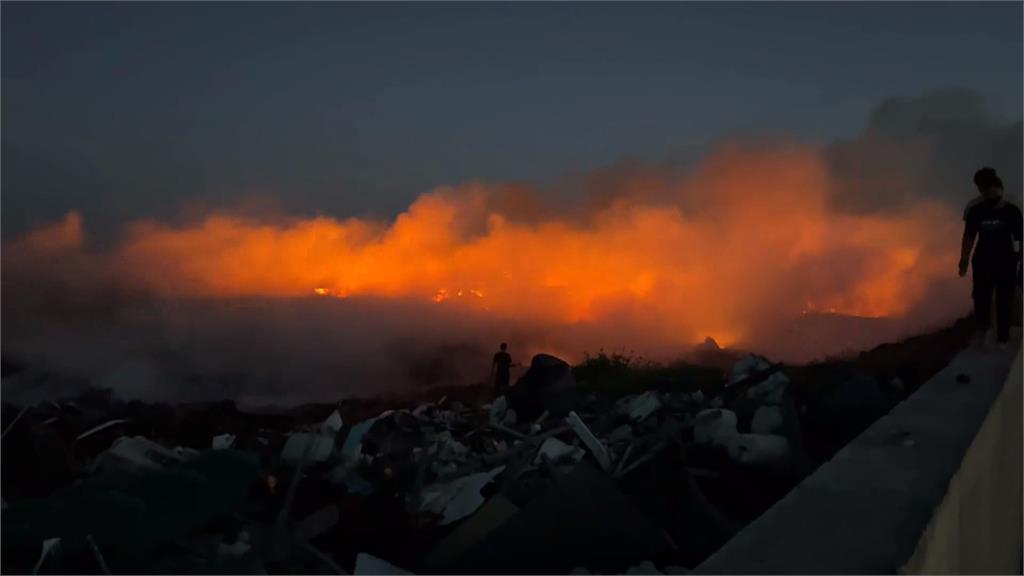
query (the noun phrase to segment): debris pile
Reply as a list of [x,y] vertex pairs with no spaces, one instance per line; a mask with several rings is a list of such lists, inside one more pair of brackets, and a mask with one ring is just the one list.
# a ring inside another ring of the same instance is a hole
[[[714,388],[679,385],[672,391],[645,390],[616,399],[585,392],[566,362],[541,353],[506,396],[488,397],[487,388],[456,390],[433,401],[379,409],[363,400],[247,414],[229,403],[168,407],[119,402],[96,391],[72,402],[48,402],[28,407],[3,406],[3,569],[7,572],[147,573],[151,572],[400,574],[409,573],[686,573],[796,484],[808,470],[797,400],[782,367],[758,356],[741,357]],[[853,382],[829,405],[861,402],[877,413],[876,397],[848,399]]]

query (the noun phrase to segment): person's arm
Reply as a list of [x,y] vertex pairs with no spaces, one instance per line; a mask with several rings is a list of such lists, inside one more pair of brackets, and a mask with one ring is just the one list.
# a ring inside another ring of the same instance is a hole
[[964,221],[965,223],[961,249],[961,255],[959,263],[959,275],[962,277],[966,275],[972,250],[977,236],[977,229],[969,212],[965,212]]

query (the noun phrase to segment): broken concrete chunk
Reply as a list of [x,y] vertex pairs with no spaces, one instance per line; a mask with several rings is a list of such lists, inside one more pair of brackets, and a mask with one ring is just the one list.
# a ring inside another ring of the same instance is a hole
[[484,497],[479,493],[481,489],[492,481],[504,470],[504,465],[487,472],[467,475],[445,484],[436,484],[424,488],[421,497],[420,511],[431,512],[443,516],[438,525],[447,525],[471,514],[484,503]]
[[775,405],[765,405],[760,407],[755,412],[751,424],[751,432],[755,434],[774,434],[782,432],[784,425],[782,411],[780,407]]
[[404,575],[413,573],[404,570],[384,560],[366,553],[358,553],[354,571],[354,575]]
[[769,369],[772,365],[765,358],[751,354],[737,361],[725,386],[730,386],[739,382],[747,378],[753,374]]
[[348,463],[352,463],[358,460],[362,453],[362,442],[363,438],[378,418],[371,418],[352,427],[342,447],[341,451],[342,459]]
[[780,372],[776,372],[765,380],[753,386],[746,391],[746,396],[748,399],[768,404],[777,404],[781,403],[789,382],[788,378]]
[[504,421],[507,410],[507,401],[504,395],[496,398],[489,408],[489,420],[492,425],[499,424],[504,424]]
[[620,400],[616,407],[618,413],[627,416],[634,422],[640,422],[661,408],[662,404],[659,395],[656,391],[648,391],[640,395],[631,397]]
[[551,462],[554,463],[564,459],[571,459],[576,462],[583,457],[583,452],[580,448],[569,445],[554,437],[551,437],[546,439],[539,449],[534,461],[535,465],[542,463],[545,458]]
[[120,468],[137,472],[160,469],[169,464],[184,462],[184,457],[142,436],[118,438],[110,448],[99,456],[93,464],[93,470],[110,467]]
[[575,411],[570,411],[565,420],[594,456],[598,463],[604,470],[608,470],[610,466],[610,458],[606,448],[594,434],[590,430]]
[[343,428],[343,421],[339,413],[336,409],[321,425],[321,430],[323,433],[335,435]]
[[223,434],[212,437],[211,446],[212,449],[227,449],[233,447],[236,438],[233,434]]
[[715,443],[737,433],[737,418],[735,413],[729,410],[719,409],[706,409],[698,413],[694,421],[694,443],[703,444]]
[[443,566],[460,557],[467,550],[478,543],[507,520],[519,512],[519,508],[502,495],[498,494],[489,499],[478,511],[468,518],[438,544],[428,556],[425,562],[428,567],[435,567]]
[[325,462],[332,454],[334,447],[334,437],[317,434],[298,433],[289,435],[281,454],[282,460],[292,464],[297,464],[306,459],[312,462]]

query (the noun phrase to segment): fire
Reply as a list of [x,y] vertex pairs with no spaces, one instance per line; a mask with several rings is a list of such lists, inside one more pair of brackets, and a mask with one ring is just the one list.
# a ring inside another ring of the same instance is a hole
[[[958,214],[945,204],[920,201],[910,211],[888,214],[845,214],[832,209],[833,186],[816,149],[788,148],[774,151],[728,149],[717,154],[686,179],[662,181],[657,194],[645,194],[642,181],[599,210],[561,217],[526,217],[510,214],[505,188],[477,184],[441,188],[422,196],[392,222],[317,217],[278,224],[260,223],[225,214],[212,214],[193,226],[175,226],[153,221],[134,222],[110,260],[118,273],[164,296],[235,297],[239,296],[373,298],[402,298],[483,312],[495,318],[514,318],[561,326],[609,326],[626,321],[644,326],[650,337],[684,345],[712,336],[723,345],[744,344],[760,325],[815,312],[871,317],[898,317],[923,299],[934,280],[948,276],[958,251]],[[53,244],[63,246],[79,237],[80,220],[72,218],[64,225],[73,229],[49,233]]]

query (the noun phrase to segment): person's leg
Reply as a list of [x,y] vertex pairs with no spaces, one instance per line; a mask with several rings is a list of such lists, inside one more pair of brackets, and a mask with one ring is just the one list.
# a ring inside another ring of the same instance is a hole
[[980,266],[976,262],[972,264],[973,272],[972,276],[973,280],[972,295],[974,306],[976,325],[978,333],[978,344],[983,343],[986,334],[991,326],[991,303],[994,286],[992,267]]
[[1012,321],[1013,307],[1013,298],[1015,294],[1015,262],[1013,268],[1008,265],[1004,267],[1005,269],[998,275],[995,288],[996,308],[996,322],[998,343],[1002,343],[1007,342],[1009,338],[1009,332]]

